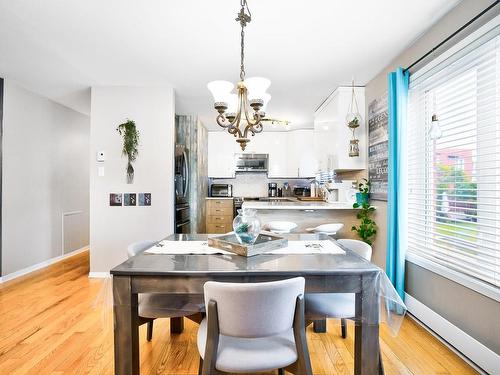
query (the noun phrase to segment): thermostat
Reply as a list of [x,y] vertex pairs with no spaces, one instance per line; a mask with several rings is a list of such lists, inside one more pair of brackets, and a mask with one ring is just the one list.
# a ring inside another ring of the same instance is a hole
[[98,151],[97,154],[97,158],[96,156],[97,162],[104,162],[105,160],[105,152],[103,151]]

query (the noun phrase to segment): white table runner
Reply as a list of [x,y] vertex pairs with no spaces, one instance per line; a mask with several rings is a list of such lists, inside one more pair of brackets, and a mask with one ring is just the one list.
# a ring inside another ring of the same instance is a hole
[[[144,252],[148,254],[163,254],[192,255],[229,254],[235,254],[230,252],[208,246],[208,241],[173,241],[163,240],[153,247]],[[279,249],[268,251],[264,254],[279,254],[283,255],[288,254],[345,254],[345,251],[340,248],[337,244],[329,240],[311,240],[307,241],[288,241],[288,247]]]

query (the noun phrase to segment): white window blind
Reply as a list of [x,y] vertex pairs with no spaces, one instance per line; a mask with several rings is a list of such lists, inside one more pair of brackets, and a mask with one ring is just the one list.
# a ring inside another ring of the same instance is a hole
[[[408,116],[408,253],[417,256],[494,287],[500,287],[500,31],[500,27],[496,26],[433,67],[410,79]],[[430,136],[431,119],[433,114],[437,115],[442,133],[441,137],[433,140]]]

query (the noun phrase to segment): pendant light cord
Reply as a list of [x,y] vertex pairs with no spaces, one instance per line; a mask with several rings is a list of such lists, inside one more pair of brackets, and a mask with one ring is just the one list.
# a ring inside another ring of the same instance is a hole
[[[245,76],[244,59],[244,35],[245,37],[244,29],[247,23],[251,22],[251,14],[246,0],[240,0],[241,9],[236,19],[241,25],[241,38],[240,71],[240,81],[244,81]],[[247,12],[245,12],[245,7]]]

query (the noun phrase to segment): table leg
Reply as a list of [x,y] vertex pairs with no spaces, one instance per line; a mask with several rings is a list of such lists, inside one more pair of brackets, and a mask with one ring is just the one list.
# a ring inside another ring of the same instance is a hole
[[355,375],[374,375],[379,373],[379,326],[378,322],[379,306],[378,296],[374,291],[376,278],[366,276],[363,280],[363,287],[362,292],[356,294],[356,308],[355,335],[355,357],[354,370]]
[[170,333],[179,334],[183,332],[184,326],[184,318],[182,317],[172,317],[174,318],[170,318]]
[[326,318],[322,318],[324,319],[314,320],[313,323],[313,331],[316,333],[326,333],[327,331],[327,323]]
[[139,375],[140,371],[139,350],[139,334],[138,303],[138,295],[131,292],[131,278],[128,276],[113,276],[113,303],[114,325],[114,353],[115,375]]

